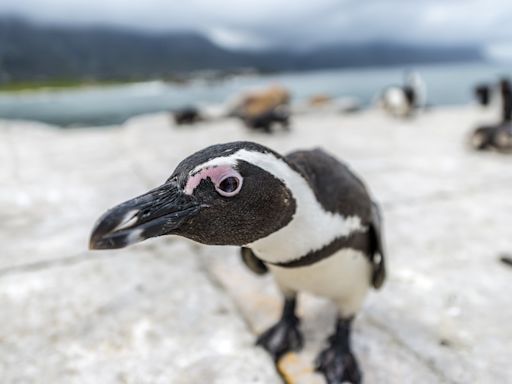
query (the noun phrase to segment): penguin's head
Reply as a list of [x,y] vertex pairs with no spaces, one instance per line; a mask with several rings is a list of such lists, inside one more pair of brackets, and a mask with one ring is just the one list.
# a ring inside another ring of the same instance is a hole
[[249,142],[235,142],[211,146],[193,154],[181,162],[166,182],[162,185],[142,195],[127,201],[109,210],[97,221],[90,238],[90,249],[109,249],[120,248],[153,237],[173,234],[183,236],[204,244],[217,245],[245,245],[267,236],[285,226],[291,221],[296,210],[296,202],[290,190],[283,179],[278,176],[291,171],[288,164],[280,155],[261,145]]

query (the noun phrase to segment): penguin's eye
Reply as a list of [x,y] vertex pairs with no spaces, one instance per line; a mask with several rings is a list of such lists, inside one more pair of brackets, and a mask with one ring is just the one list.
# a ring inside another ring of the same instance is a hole
[[241,179],[235,176],[229,175],[231,176],[227,176],[220,181],[216,187],[217,191],[223,196],[230,197],[236,195],[240,191],[242,183]]
[[230,197],[236,195],[241,190],[243,179],[239,172],[229,165],[221,165],[219,166],[214,166],[202,169],[189,177],[184,188],[184,192],[189,195],[193,194],[196,187],[200,184],[202,180],[209,180],[214,186],[216,190],[221,196]]

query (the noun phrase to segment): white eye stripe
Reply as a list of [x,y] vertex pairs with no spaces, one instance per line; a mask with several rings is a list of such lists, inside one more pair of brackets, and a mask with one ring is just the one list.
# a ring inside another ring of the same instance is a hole
[[[339,213],[328,212],[319,202],[304,177],[294,170],[283,160],[270,153],[259,152],[241,149],[230,155],[218,157],[210,160],[197,166],[191,173],[198,172],[205,168],[212,167],[228,167],[235,168],[239,161],[244,161],[260,168],[282,181],[295,200],[297,208],[290,223],[272,234],[248,244],[247,245],[256,250],[263,259],[273,262],[287,262],[293,260],[298,254],[303,255],[313,250],[318,250],[338,236],[348,236],[355,232],[366,232],[369,228],[363,224],[362,219],[358,215],[346,216]],[[308,233],[308,237],[296,235],[302,233]],[[311,230],[313,228],[323,228],[323,231]]]

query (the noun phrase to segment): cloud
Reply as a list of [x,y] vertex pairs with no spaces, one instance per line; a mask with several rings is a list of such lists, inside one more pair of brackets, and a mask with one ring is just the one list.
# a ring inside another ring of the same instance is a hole
[[214,40],[227,46],[259,48],[269,46],[291,45],[298,47],[337,41],[351,42],[373,40],[392,40],[428,43],[481,43],[488,44],[512,40],[512,3],[508,0],[360,0],[260,0],[256,1],[224,0],[131,0],[1,0],[0,13],[20,15],[37,21],[78,25],[101,24],[130,27],[152,31],[193,30],[208,34]]

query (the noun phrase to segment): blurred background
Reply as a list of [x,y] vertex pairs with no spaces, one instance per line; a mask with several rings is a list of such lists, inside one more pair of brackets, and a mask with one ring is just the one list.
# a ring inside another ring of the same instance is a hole
[[314,2],[281,1],[277,4],[269,0],[242,2],[231,0],[213,2],[197,0],[186,2],[152,0],[147,2],[31,0],[17,1],[4,0],[0,5],[0,117],[39,120],[63,126],[118,124],[133,115],[196,105],[219,104],[247,89],[261,84],[278,83],[288,87],[297,103],[319,94],[331,97],[353,97],[364,106],[370,105],[383,86],[402,82],[404,71],[417,70],[428,85],[429,103],[436,105],[462,104],[471,100],[471,90],[477,81],[494,81],[496,76],[511,75],[512,48],[510,20],[512,6],[501,0],[442,1],[431,0],[414,3],[398,0],[375,1],[325,0]]
[[0,0],[0,324],[0,383],[239,384],[325,384],[311,365],[333,328],[336,314],[332,303],[304,294],[298,302],[306,344],[303,352],[284,356],[277,371],[271,358],[254,344],[255,337],[280,318],[281,296],[270,276],[256,277],[241,263],[238,247],[208,247],[170,235],[120,250],[88,251],[89,234],[97,218],[109,208],[163,183],[182,159],[212,144],[240,140],[255,141],[282,153],[319,146],[345,162],[362,178],[383,210],[389,275],[383,289],[370,294],[354,324],[353,347],[367,383],[463,384],[468,383],[511,383],[512,309],[510,302],[512,254],[512,84],[512,2],[508,0],[250,0]]

